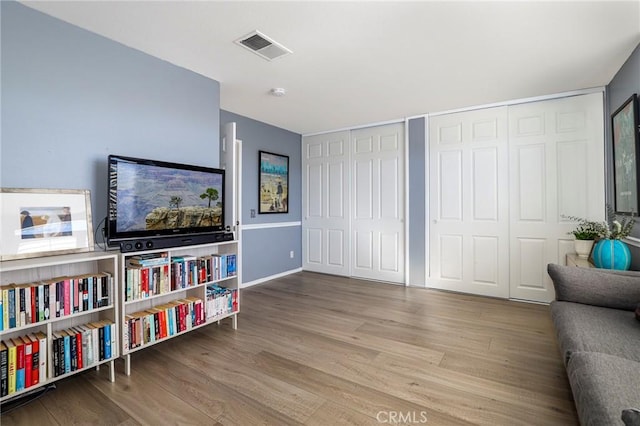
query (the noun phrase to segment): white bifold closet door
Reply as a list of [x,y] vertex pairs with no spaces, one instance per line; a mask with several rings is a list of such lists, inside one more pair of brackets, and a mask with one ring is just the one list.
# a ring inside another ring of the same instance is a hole
[[428,286],[436,288],[497,297],[509,297],[509,288],[508,155],[507,106],[431,117],[429,125],[429,232],[430,250]]
[[566,234],[576,227],[565,216],[574,216],[599,220],[604,219],[605,192],[603,98],[601,92],[587,95],[517,105],[509,107],[510,183],[510,298],[547,302],[553,301],[555,295],[552,283],[546,271],[547,263],[566,264],[566,254],[574,252],[573,236]]
[[352,173],[352,201],[353,205],[352,218],[352,276],[369,279],[398,283],[404,283],[405,263],[405,235],[404,222],[405,200],[404,147],[404,123],[386,125],[361,129],[351,131]]
[[303,270],[399,283],[404,283],[405,271],[405,220],[404,123],[400,123],[303,137]]
[[573,239],[567,234],[575,225],[564,216],[576,216],[599,220],[604,217],[604,142],[602,93],[590,94],[430,117],[429,128],[429,270],[427,286],[483,295],[547,302],[554,299],[554,290],[545,269],[548,263],[565,264],[566,254],[573,251]]
[[303,270],[346,276],[351,274],[350,264],[351,248],[350,232],[351,228],[350,189],[351,166],[350,161],[350,131],[344,131],[303,137],[303,171],[302,175],[303,187],[303,226]]

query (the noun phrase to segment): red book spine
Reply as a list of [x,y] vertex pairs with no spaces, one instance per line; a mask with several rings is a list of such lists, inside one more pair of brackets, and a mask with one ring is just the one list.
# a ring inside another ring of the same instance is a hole
[[39,382],[40,354],[39,343],[39,339],[36,337],[30,340],[32,341],[32,379],[31,381],[34,386],[38,384]]
[[79,369],[83,368],[84,363],[83,362],[82,340],[82,333],[80,332],[76,332],[75,336],[77,344],[76,343],[77,351],[76,350],[77,358],[77,368]]
[[28,337],[23,337],[24,345],[24,358],[25,380],[25,388],[32,386],[32,370],[33,354],[32,349],[33,351],[32,343]]
[[183,331],[188,329],[187,320],[188,322],[189,311],[189,307],[187,303],[182,303],[181,306],[182,311],[183,327]]
[[69,279],[65,279],[63,283],[63,287],[64,307],[64,315],[66,316],[70,314],[70,310],[71,306],[70,307],[71,299],[71,284]]
[[159,317],[160,317],[160,322],[161,338],[164,338],[168,336],[167,329],[166,310],[162,309],[161,309]]
[[149,268],[142,268],[141,271],[141,289],[142,297],[145,298],[149,296]]

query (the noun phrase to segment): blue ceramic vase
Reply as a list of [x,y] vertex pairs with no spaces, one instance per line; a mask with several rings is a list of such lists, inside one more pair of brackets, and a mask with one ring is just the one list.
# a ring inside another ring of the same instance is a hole
[[631,260],[631,256],[630,251],[626,243],[616,239],[604,239],[597,242],[593,251],[593,260],[596,267],[599,268],[621,270],[627,270],[630,268]]

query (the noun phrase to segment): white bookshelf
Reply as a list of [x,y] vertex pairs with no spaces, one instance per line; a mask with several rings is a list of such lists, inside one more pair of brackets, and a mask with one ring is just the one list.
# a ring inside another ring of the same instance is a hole
[[[86,365],[73,371],[55,376],[53,368],[52,337],[54,333],[74,327],[78,327],[90,323],[107,320],[113,323],[112,330],[118,335],[118,299],[115,285],[118,281],[118,254],[103,252],[88,252],[83,253],[5,261],[0,262],[0,284],[3,288],[9,288],[11,284],[36,284],[62,277],[73,277],[104,273],[109,274],[108,282],[109,298],[108,305],[73,313],[57,317],[50,313],[50,318],[40,321],[27,323],[11,328],[4,320],[3,329],[0,333],[0,339],[4,342],[34,333],[42,332],[46,337],[46,372],[45,377],[40,376],[38,384],[10,394],[0,398],[0,402],[11,399],[82,371],[93,368],[99,369],[101,365],[108,364],[110,369],[109,380],[115,381],[114,361],[119,357],[118,339],[112,339],[110,358],[102,360],[96,360],[90,365]],[[3,299],[3,313],[8,307],[8,302]]]
[[[120,310],[119,315],[119,320],[121,356],[125,362],[125,374],[130,376],[131,368],[131,356],[136,352],[154,345],[190,332],[197,329],[229,318],[232,322],[233,329],[237,329],[237,319],[240,309],[240,264],[239,241],[234,240],[221,242],[186,246],[163,249],[157,249],[119,254],[120,279],[118,286],[118,293]],[[130,279],[128,283],[128,259],[140,255],[154,255],[167,257],[169,266],[169,281],[173,273],[174,264],[170,259],[180,256],[190,256],[197,257],[216,255],[228,255],[235,254],[236,264],[236,274],[224,278],[205,280],[201,282],[194,282],[189,286],[182,288],[165,288],[166,291],[156,289],[148,295],[142,296],[142,291],[133,291],[131,286],[141,286],[138,282]],[[175,329],[173,333],[160,338],[149,337],[134,348],[131,344],[132,338],[129,323],[132,317],[141,316],[159,306],[165,306],[169,303],[185,299],[190,297],[199,299],[203,302],[205,320],[202,324],[192,325],[187,329],[180,331]],[[214,284],[236,292],[237,309],[233,312],[229,312],[211,317],[211,312],[207,312],[207,286]],[[130,287],[127,295],[127,286]]]

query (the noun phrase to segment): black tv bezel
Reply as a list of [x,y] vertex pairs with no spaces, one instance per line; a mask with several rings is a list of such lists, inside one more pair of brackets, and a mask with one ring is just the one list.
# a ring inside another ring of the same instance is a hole
[[[225,210],[224,205],[226,200],[225,173],[224,169],[188,164],[140,158],[112,154],[108,156],[107,167],[107,211],[105,231],[105,240],[109,246],[115,246],[122,242],[145,239],[157,239],[171,237],[205,235],[220,233],[225,231]],[[112,184],[111,165],[119,161],[133,163],[142,165],[162,167],[170,169],[202,172],[222,175],[222,179],[221,186],[222,190],[220,201],[222,204],[222,224],[218,226],[191,228],[183,228],[160,230],[146,231],[137,231],[117,232],[117,220],[110,220],[112,205],[118,201],[111,194]]]

